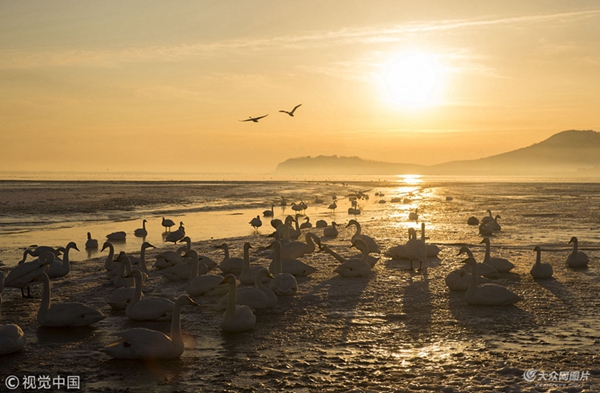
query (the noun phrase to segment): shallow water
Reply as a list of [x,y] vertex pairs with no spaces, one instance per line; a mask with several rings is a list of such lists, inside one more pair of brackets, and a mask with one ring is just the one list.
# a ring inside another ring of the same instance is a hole
[[[115,311],[93,328],[67,332],[39,328],[34,320],[39,300],[21,299],[17,291],[5,290],[2,320],[21,324],[28,338],[25,351],[2,359],[0,373],[42,373],[77,372],[84,376],[87,391],[320,391],[532,391],[600,391],[600,324],[597,317],[600,270],[596,262],[600,245],[598,218],[600,184],[558,183],[449,182],[425,181],[416,184],[375,182],[368,201],[360,201],[361,215],[348,216],[349,201],[341,196],[352,190],[368,190],[371,183],[293,182],[264,184],[202,185],[206,193],[172,192],[178,203],[147,203],[133,209],[114,209],[106,217],[128,217],[115,223],[112,218],[64,223],[40,223],[15,234],[6,234],[14,229],[2,226],[2,258],[6,263],[21,256],[18,248],[41,238],[52,244],[64,244],[78,232],[83,245],[85,232],[97,225],[99,234],[125,228],[130,238],[118,247],[138,249],[142,241],[131,236],[143,217],[150,217],[149,240],[162,249],[160,219],[162,214],[183,221],[192,240],[208,239],[195,247],[218,261],[222,253],[209,246],[228,236],[234,254],[239,255],[244,241],[253,242],[253,262],[266,265],[270,262],[262,248],[269,243],[267,221],[255,234],[248,222],[283,194],[291,201],[312,201],[317,194],[324,198],[336,193],[341,199],[337,212],[328,212],[327,203],[306,210],[313,223],[319,218],[345,223],[355,217],[362,223],[364,232],[376,238],[383,249],[405,242],[407,229],[425,221],[430,242],[441,245],[441,261],[431,261],[421,275],[409,271],[407,262],[380,259],[370,278],[344,279],[331,272],[338,262],[322,253],[309,254],[302,260],[319,269],[312,277],[299,279],[299,291],[293,298],[282,298],[272,310],[257,311],[257,324],[251,332],[226,335],[219,330],[220,312],[212,299],[198,299],[202,307],[184,309],[182,325],[186,333],[186,350],[180,360],[169,362],[127,362],[111,360],[97,350],[111,341],[110,334],[138,325],[168,332],[167,323],[132,323]],[[466,225],[468,216],[484,217],[486,208],[501,216],[502,230],[492,239],[493,253],[511,260],[516,266],[513,273],[505,273],[498,281],[526,299],[511,307],[476,307],[467,305],[462,293],[448,292],[443,280],[446,274],[461,265],[462,256],[456,256],[460,244],[469,244],[479,260],[484,254],[477,228]],[[72,257],[76,260],[71,275],[54,283],[53,299],[83,301],[107,309],[104,299],[113,291],[99,267],[104,255],[95,254],[88,264],[83,249]],[[523,378],[524,371],[589,371],[589,379],[566,386],[539,387]],[[579,237],[581,247],[590,257],[590,267],[581,271],[566,268],[564,264],[573,234]],[[555,279],[534,282],[528,273],[535,256],[533,245],[541,245],[543,260],[554,265]],[[151,296],[176,297],[184,284],[167,282],[160,276],[152,273],[144,291]],[[339,237],[323,240],[342,255],[353,254],[347,246],[354,230],[341,227]],[[140,185],[126,192],[115,183],[114,188],[132,200]],[[408,212],[418,209],[420,223],[408,221]],[[292,209],[275,207],[276,217],[284,217]],[[392,198],[411,199],[405,203],[391,203]],[[69,217],[70,207],[56,214]],[[197,190],[182,182],[181,188]],[[214,205],[205,197],[210,192]]]

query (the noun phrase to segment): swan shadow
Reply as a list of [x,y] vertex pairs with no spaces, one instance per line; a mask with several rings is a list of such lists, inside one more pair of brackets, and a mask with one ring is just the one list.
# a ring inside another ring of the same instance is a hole
[[103,331],[93,326],[75,327],[63,328],[65,327],[45,327],[39,326],[36,332],[36,337],[38,344],[46,344],[50,343],[55,344],[63,344],[86,341],[86,342],[93,341],[98,341],[99,337],[103,335]]
[[557,298],[561,300],[564,304],[571,304],[573,299],[573,293],[559,281],[553,277],[545,279],[533,279],[535,283],[536,283],[550,292]]
[[535,322],[534,316],[516,305],[496,306],[481,306],[468,304],[465,298],[466,291],[449,291],[449,309],[459,325],[472,331],[481,333],[490,334],[501,332],[522,330],[524,325]]
[[426,264],[421,272],[422,279],[418,280],[413,280],[418,273],[412,271],[408,281],[409,284],[405,287],[403,295],[403,302],[402,313],[408,317],[404,319],[404,322],[409,334],[416,339],[424,335],[429,336],[432,322],[433,306],[429,284],[430,281],[428,277],[427,266]]

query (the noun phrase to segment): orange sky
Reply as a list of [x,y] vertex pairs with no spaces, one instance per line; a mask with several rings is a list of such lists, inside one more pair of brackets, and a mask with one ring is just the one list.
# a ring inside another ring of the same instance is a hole
[[[428,164],[487,156],[530,145],[566,129],[600,129],[600,5],[595,1],[482,2],[478,1],[301,1],[185,1],[19,2],[0,0],[0,171],[58,171],[243,172],[259,173],[272,172],[277,164],[287,158],[310,155],[347,155],[383,161]],[[293,118],[277,111],[303,103]],[[427,88],[426,83],[434,83],[433,92],[414,102]],[[269,113],[258,123],[238,121]]]

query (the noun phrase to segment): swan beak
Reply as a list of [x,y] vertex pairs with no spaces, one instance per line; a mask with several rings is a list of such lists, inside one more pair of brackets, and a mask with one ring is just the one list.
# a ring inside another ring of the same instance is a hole
[[483,239],[480,243],[481,245],[481,243],[485,243],[485,239]]
[[78,246],[74,246],[73,249],[77,250],[79,252],[81,251],[76,247]]
[[157,248],[155,246],[149,243],[148,242],[147,247]]
[[201,306],[192,299],[188,297],[188,301],[190,305],[196,306],[200,307]]

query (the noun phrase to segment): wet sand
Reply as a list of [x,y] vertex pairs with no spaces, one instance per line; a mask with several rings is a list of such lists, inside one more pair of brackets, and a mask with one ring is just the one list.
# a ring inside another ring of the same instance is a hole
[[[343,278],[332,272],[338,261],[319,251],[301,259],[319,270],[314,274],[299,281],[299,292],[293,297],[281,298],[274,308],[256,312],[257,322],[254,330],[239,334],[224,334],[219,327],[222,311],[217,309],[215,300],[196,298],[202,307],[184,307],[182,323],[186,338],[186,349],[180,360],[149,362],[114,360],[98,350],[111,341],[110,334],[133,327],[142,326],[168,332],[169,324],[164,322],[146,323],[128,321],[123,312],[111,312],[106,302],[114,288],[104,273],[104,257],[74,262],[69,276],[53,281],[53,301],[80,301],[102,309],[109,316],[89,329],[41,329],[35,319],[40,300],[40,286],[34,287],[35,299],[22,299],[18,290],[7,288],[3,293],[2,323],[18,323],[28,336],[24,351],[0,358],[0,381],[9,375],[80,375],[83,391],[100,392],[195,392],[199,391],[386,392],[398,391],[485,392],[595,392],[600,391],[600,320],[597,316],[600,270],[596,264],[597,250],[586,251],[592,262],[588,269],[574,270],[564,266],[568,251],[559,249],[543,253],[544,262],[554,264],[554,279],[534,281],[528,273],[535,256],[529,245],[496,249],[517,266],[512,273],[503,273],[497,281],[525,298],[522,302],[506,307],[481,307],[467,305],[463,293],[450,292],[444,282],[446,274],[462,265],[457,245],[441,244],[440,261],[431,260],[421,274],[408,270],[408,262],[381,258],[368,278]],[[253,244],[252,263],[268,266],[270,262],[263,248],[271,241],[266,230],[248,236],[195,242],[193,248],[219,262],[223,254],[213,246],[225,241],[232,245],[231,255],[241,256],[243,243],[249,240]],[[175,298],[184,291],[185,283],[171,283],[153,270],[143,291],[148,295]],[[387,221],[362,219],[364,233],[372,235],[383,245],[398,244],[396,234]],[[564,372],[586,376],[582,381],[526,381],[523,373],[537,369],[536,377]],[[348,245],[353,229],[340,229],[339,238],[324,241],[342,255],[351,255]],[[148,259],[152,265],[156,253],[174,246],[166,246],[149,251]],[[471,244],[478,260],[482,255],[481,245]],[[322,230],[312,229],[319,237]],[[437,242],[433,231],[431,242]]]

